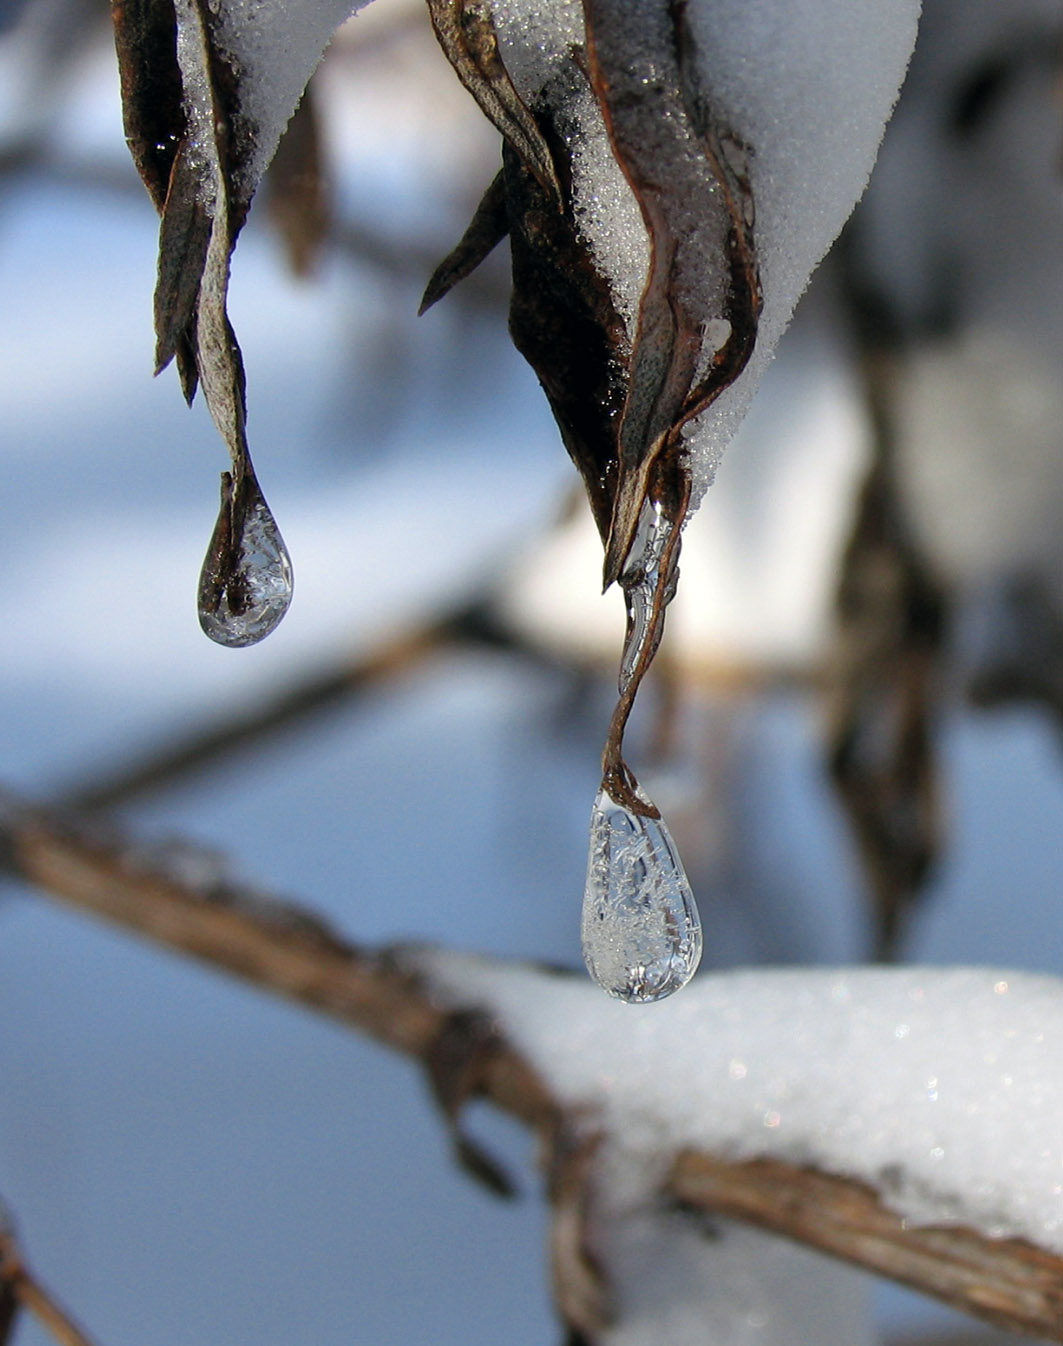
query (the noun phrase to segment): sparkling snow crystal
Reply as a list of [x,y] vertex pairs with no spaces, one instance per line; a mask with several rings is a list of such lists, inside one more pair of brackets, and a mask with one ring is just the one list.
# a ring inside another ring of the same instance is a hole
[[889,1204],[915,1222],[968,1224],[992,1236],[1021,1236],[1063,1253],[1063,982],[1043,975],[965,968],[753,970],[705,976],[675,998],[650,1007],[619,1005],[585,984],[454,955],[432,955],[431,970],[462,1002],[484,1005],[566,1105],[599,1117],[630,1165],[650,1172],[681,1148],[698,1148],[735,1159],[768,1156],[867,1181],[882,1191]]
[[[750,172],[756,205],[756,242],[762,271],[764,306],[756,349],[744,374],[688,431],[695,504],[712,479],[720,455],[746,411],[761,376],[805,286],[864,189],[915,40],[920,0],[706,0],[688,0],[686,12],[699,52],[701,80],[731,130],[751,148]],[[576,211],[600,266],[610,275],[622,313],[633,326],[648,269],[648,241],[638,205],[611,152],[601,114],[585,86],[565,74],[572,48],[583,40],[582,10],[576,0],[502,0],[494,7],[505,64],[525,100],[566,98],[571,122]],[[640,52],[647,38],[646,7],[637,0],[616,0],[617,8],[630,17],[632,53]]]
[[227,0],[217,5],[221,43],[240,76],[240,107],[256,146],[249,170],[249,182],[241,184],[249,196],[271,160],[281,136],[335,30],[369,0],[264,0]]

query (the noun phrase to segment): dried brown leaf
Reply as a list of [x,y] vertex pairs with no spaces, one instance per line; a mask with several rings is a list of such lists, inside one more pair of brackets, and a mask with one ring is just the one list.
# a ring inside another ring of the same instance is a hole
[[472,220],[459,242],[437,267],[427,285],[418,311],[422,315],[476,268],[502,240],[509,231],[509,222],[504,173],[500,171],[489,186],[475,212]]
[[[192,402],[198,382],[190,308],[198,292],[202,258],[197,271],[195,259],[199,247],[191,246],[193,233],[187,169],[178,166],[188,129],[183,96],[183,82],[177,55],[177,22],[173,0],[114,0],[112,11],[120,79],[125,135],[136,167],[172,241],[161,241],[159,275],[155,304],[157,369],[176,355],[182,390],[187,401]],[[168,226],[165,217],[169,201],[173,212]]]
[[[646,0],[634,24],[631,5],[614,0],[583,0],[586,49],[559,64],[515,129],[493,102],[498,89],[509,90],[489,15],[480,2],[428,0],[440,39],[458,73],[505,135],[502,204],[489,194],[486,219],[480,217],[428,287],[427,304],[475,264],[508,222],[514,279],[510,326],[515,343],[539,375],[571,457],[580,470],[605,547],[604,582],[621,581],[629,614],[619,696],[603,758],[603,780],[612,797],[637,813],[658,817],[622,760],[623,733],[637,693],[662,637],[665,610],[676,589],[681,530],[692,494],[682,430],[738,378],[754,349],[761,305],[747,149],[729,128],[701,81],[685,0]],[[622,277],[606,275],[573,208],[573,149],[586,138],[585,113],[579,110],[588,84],[601,110],[613,156],[636,197],[650,244],[650,264],[632,337],[619,310]],[[531,146],[520,129],[529,119],[537,134]],[[556,177],[544,180],[542,146]]]
[[827,729],[829,769],[858,850],[874,907],[875,955],[881,959],[893,958],[906,916],[924,888],[940,849],[941,819],[939,772],[933,743],[939,693],[939,664],[946,611],[945,597],[910,538],[891,473],[889,453],[879,452],[861,492],[853,532],[842,561]]
[[[225,312],[230,254],[249,205],[243,172],[253,147],[239,116],[237,75],[218,42],[219,16],[201,0],[118,0],[113,10],[126,132],[136,165],[161,216],[159,270],[155,296],[156,356],[159,370],[177,356],[182,386],[188,400],[202,381],[213,417],[235,457],[242,451],[244,418],[243,375],[238,348]],[[178,25],[186,36],[179,48]]]
[[[534,369],[547,396],[567,450],[582,477],[599,531],[605,540],[612,515],[617,476],[617,433],[625,392],[625,370],[630,352],[628,334],[608,280],[599,270],[576,221],[565,174],[564,207],[561,211],[514,149],[506,149],[503,157],[509,217],[513,280],[509,327],[515,344]],[[560,149],[565,140],[546,99],[537,111],[546,139]],[[574,64],[570,76],[579,77]]]
[[282,239],[292,271],[298,276],[306,276],[312,273],[331,227],[331,205],[322,149],[317,105],[311,84],[305,92],[283,135],[265,176],[266,201],[270,216]]
[[[186,296],[198,280],[193,343],[196,367],[212,417],[232,456],[237,477],[248,468],[245,428],[246,412],[243,360],[226,312],[230,257],[248,203],[235,186],[238,170],[248,151],[238,151],[233,92],[235,75],[220,53],[214,31],[217,20],[204,0],[177,0],[177,16],[186,37],[182,45],[185,82],[196,89],[189,101],[190,118],[189,135],[196,143],[196,155],[188,157],[195,170],[195,183],[187,188],[197,194],[209,218],[209,233],[205,250],[182,248],[188,234],[175,227],[172,246],[182,249],[181,256],[160,259],[160,279],[180,270],[182,256],[189,272],[172,285],[172,294]],[[167,243],[172,236],[164,229]]]
[[475,99],[485,114],[517,152],[555,204],[560,202],[561,191],[552,153],[533,116],[512,84],[499,52],[496,30],[487,0],[428,0],[429,15],[439,43],[459,78]]
[[679,499],[674,484],[682,427],[733,382],[753,352],[760,309],[760,291],[753,237],[753,202],[740,141],[723,125],[697,75],[693,37],[686,22],[686,0],[659,0],[645,9],[645,32],[634,50],[630,15],[613,0],[584,0],[589,77],[605,117],[613,152],[638,201],[651,245],[650,269],[640,306],[629,372],[629,383],[618,439],[619,476],[605,564],[606,585],[620,577],[647,497]]
[[193,334],[200,285],[211,235],[212,223],[201,196],[198,170],[191,166],[187,140],[183,138],[172,166],[169,188],[162,210],[160,229],[158,273],[154,299],[154,312],[156,336],[156,373],[165,368],[180,348]]
[[182,82],[176,54],[177,32],[173,0],[114,0],[112,11],[121,88],[124,129],[134,163],[158,211],[162,211],[169,190],[173,161],[186,132]]
[[467,1103],[481,1094],[488,1064],[498,1050],[499,1042],[497,1030],[490,1019],[480,1011],[460,1011],[450,1015],[424,1058],[430,1085],[449,1129],[455,1155],[462,1168],[496,1196],[509,1199],[517,1193],[513,1181],[505,1169],[466,1132],[462,1125],[462,1116]]

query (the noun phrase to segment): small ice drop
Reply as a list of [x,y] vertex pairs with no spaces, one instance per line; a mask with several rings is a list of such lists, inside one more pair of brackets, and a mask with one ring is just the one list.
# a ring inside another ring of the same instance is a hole
[[229,473],[222,474],[222,506],[200,575],[198,595],[200,624],[204,632],[217,643],[233,648],[256,644],[275,629],[289,608],[293,591],[293,575],[289,554],[274,518],[254,478],[245,476],[236,487]]
[[582,921],[582,952],[590,975],[608,994],[631,1003],[654,1002],[682,988],[694,974],[702,954],[701,925],[693,895],[674,843],[663,821],[636,813],[617,803],[603,786],[596,797],[591,817],[589,858]]

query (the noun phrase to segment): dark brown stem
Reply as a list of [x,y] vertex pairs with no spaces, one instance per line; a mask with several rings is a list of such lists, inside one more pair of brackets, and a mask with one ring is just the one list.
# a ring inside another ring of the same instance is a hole
[[770,1230],[927,1293],[964,1312],[1014,1331],[1057,1342],[1063,1341],[1063,1259],[1020,1239],[991,1239],[965,1227],[916,1227],[884,1206],[876,1191],[858,1182],[768,1159],[736,1164],[697,1152],[679,1156],[671,1179],[674,1192],[684,1202]]
[[361,657],[338,658],[309,672],[298,682],[250,707],[235,705],[198,730],[185,730],[177,742],[159,744],[110,774],[97,768],[83,784],[76,781],[51,796],[62,808],[84,813],[113,808],[149,792],[176,784],[269,735],[301,727],[306,721],[419,668],[433,655],[453,645],[469,644],[484,648],[513,651],[544,665],[556,666],[557,659],[523,641],[494,617],[488,600],[466,600],[436,620],[415,625],[384,640]]
[[0,1281],[7,1287],[19,1307],[35,1316],[61,1346],[95,1346],[92,1341],[61,1306],[50,1292],[46,1290],[28,1269],[14,1235],[9,1229],[0,1229]]
[[[661,559],[658,582],[654,591],[648,632],[630,677],[622,688],[610,722],[602,759],[603,772],[602,785],[615,802],[644,817],[659,818],[660,814],[656,807],[640,796],[635,778],[623,759],[623,737],[639,690],[659,647],[663,634],[667,607],[675,590],[682,530],[689,504],[690,480],[685,473],[679,474],[678,499],[669,509],[669,517],[673,527]],[[625,652],[634,632],[631,604],[626,592],[625,579],[622,575],[620,579],[628,604]]]
[[[101,830],[71,822],[67,817],[5,800],[0,817],[0,839],[8,869],[54,897],[346,1023],[395,1050],[423,1060],[428,1057],[448,1022],[451,1006],[444,1005],[408,960],[389,950],[369,951],[345,940],[315,916],[296,906],[223,881],[204,888],[192,887]],[[482,1092],[527,1122],[539,1124],[549,1103],[529,1066],[510,1051],[485,1068]]]

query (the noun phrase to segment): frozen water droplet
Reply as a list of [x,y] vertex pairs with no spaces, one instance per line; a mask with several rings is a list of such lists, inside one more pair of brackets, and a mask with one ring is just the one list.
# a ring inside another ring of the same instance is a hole
[[222,474],[222,505],[199,579],[199,621],[204,632],[216,642],[233,648],[256,644],[276,628],[290,605],[293,589],[293,573],[289,555],[274,518],[253,476],[245,475],[235,487],[229,473]]
[[616,802],[603,786],[596,797],[591,818],[589,856],[582,922],[583,955],[591,976],[609,994],[632,1003],[656,1001],[682,988],[695,972],[702,954],[701,924],[691,889],[671,836],[662,820],[641,816]]
[[671,575],[666,577],[663,568],[675,526],[659,502],[648,500],[643,505],[637,529],[619,582],[624,591],[628,613],[628,630],[620,665],[619,688],[621,696],[627,691],[651,640],[656,644],[660,637],[659,628],[654,639],[653,619],[658,590],[662,583],[667,583],[671,591],[664,594],[660,609],[667,605],[674,591],[678,573],[673,563]]

